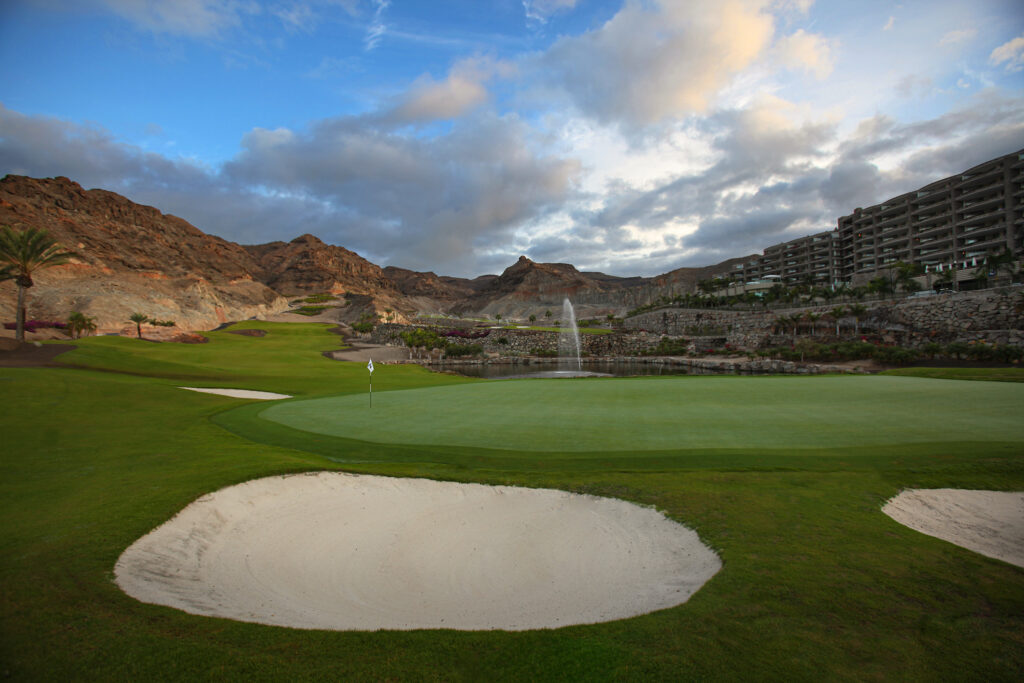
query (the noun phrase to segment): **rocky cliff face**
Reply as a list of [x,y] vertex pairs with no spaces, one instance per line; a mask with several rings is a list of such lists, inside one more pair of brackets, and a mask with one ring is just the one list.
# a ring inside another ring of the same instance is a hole
[[[171,320],[190,329],[209,329],[223,322],[279,312],[287,308],[287,300],[253,277],[254,263],[248,253],[237,244],[206,234],[185,221],[104,190],[86,190],[68,178],[42,179],[8,176],[0,181],[0,225],[43,228],[67,249],[76,253],[70,264],[40,271],[30,292],[29,313],[30,318],[64,320],[74,310],[95,317],[100,329],[120,329],[133,312],[142,312],[156,319]],[[14,320],[13,283],[0,284],[0,319]]]

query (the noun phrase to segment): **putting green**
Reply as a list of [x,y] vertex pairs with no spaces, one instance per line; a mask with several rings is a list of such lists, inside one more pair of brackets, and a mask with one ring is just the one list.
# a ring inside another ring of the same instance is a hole
[[[699,448],[815,448],[951,441],[1024,441],[1024,384],[941,380],[880,376],[781,377],[711,377],[649,378],[645,379],[525,380],[484,382],[452,386],[374,393],[372,407],[366,394],[284,402],[262,410],[261,418],[304,431],[377,443],[464,446],[532,451],[571,452],[672,450]],[[386,376],[376,378],[378,385],[386,383]]]

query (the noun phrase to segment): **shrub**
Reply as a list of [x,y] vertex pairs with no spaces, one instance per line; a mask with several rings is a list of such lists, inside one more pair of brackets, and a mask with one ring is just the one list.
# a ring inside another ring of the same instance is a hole
[[963,342],[954,342],[946,345],[946,353],[951,356],[952,356],[958,360],[962,359],[963,355],[967,353],[969,346]]
[[875,348],[873,356],[878,362],[886,364],[903,365],[908,364],[917,360],[918,355],[916,351],[895,346],[880,346]]
[[928,342],[921,347],[921,351],[926,354],[931,359],[943,352],[943,348],[942,345],[936,342]]
[[[362,333],[368,333],[373,330],[378,320],[378,315],[364,312],[360,316],[359,321],[350,325],[354,331]],[[328,307],[319,307],[323,309]]]
[[501,337],[497,339],[497,343],[500,345],[508,345],[509,341],[507,337]]
[[983,342],[978,343],[969,343],[966,355],[973,360],[984,361],[989,361],[993,359],[994,355],[994,351],[993,347]]
[[1013,363],[1020,362],[1024,356],[1024,348],[1006,345],[1002,346],[998,346],[993,349],[993,358],[997,361],[1003,363]]
[[[24,322],[24,330],[27,332],[35,332],[40,329],[44,329],[48,328],[64,330],[67,326],[65,322],[53,321],[28,320]],[[4,323],[4,328],[10,330],[16,330],[17,325],[15,321],[10,323]]]
[[664,355],[668,356],[677,355],[684,355],[687,351],[688,341],[682,338],[674,339],[663,335],[656,347],[642,352],[642,355]]
[[441,333],[442,336],[447,337],[451,337],[463,339],[479,339],[487,337],[490,333],[489,329],[474,331],[456,329],[452,329]]
[[172,320],[167,320],[163,321],[152,318],[148,322],[152,325],[156,326],[171,327],[175,326],[175,322]]
[[446,356],[453,358],[457,357],[478,355],[483,353],[483,347],[479,344],[471,344],[467,345],[455,344],[446,346],[445,351]]
[[417,328],[410,331],[403,332],[399,335],[408,347],[413,348],[421,347],[427,349],[444,348],[447,346],[447,340],[436,333],[436,331],[424,328]]
[[531,355],[542,357],[556,357],[559,355],[557,350],[547,349],[543,349],[535,348],[530,351]]

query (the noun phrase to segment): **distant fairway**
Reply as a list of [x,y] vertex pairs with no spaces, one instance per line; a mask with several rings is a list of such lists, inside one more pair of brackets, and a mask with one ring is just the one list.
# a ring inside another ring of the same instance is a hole
[[375,393],[371,408],[366,394],[288,402],[268,407],[259,414],[265,419],[307,432],[387,444],[450,446],[558,452],[679,450],[686,449],[825,448],[955,441],[1024,441],[1024,385],[1016,383],[981,383],[899,377],[832,376],[812,378],[788,377],[693,377],[672,379],[550,380],[503,381]]

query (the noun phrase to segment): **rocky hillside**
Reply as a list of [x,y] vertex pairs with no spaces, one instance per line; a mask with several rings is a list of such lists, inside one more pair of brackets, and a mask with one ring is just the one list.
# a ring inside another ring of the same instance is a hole
[[[226,321],[269,316],[288,309],[288,299],[328,292],[348,302],[335,317],[347,321],[370,311],[399,322],[421,314],[448,313],[524,318],[558,308],[568,296],[582,318],[618,314],[662,296],[693,290],[698,280],[724,272],[738,259],[705,269],[683,268],[654,278],[622,277],[576,270],[571,264],[536,263],[524,256],[500,275],[486,275],[473,279],[455,278],[391,267],[381,268],[344,247],[329,245],[309,233],[290,241],[243,246],[205,233],[185,221],[104,190],[86,190],[68,178],[38,179],[10,175],[0,181],[0,225],[42,227],[76,255],[70,264],[41,271],[30,293],[29,318],[64,320],[74,310],[96,317],[101,330],[120,329],[134,311],[190,329],[210,329]],[[0,284],[0,320],[14,320],[14,285],[10,282]]]
[[[86,190],[68,178],[40,179],[9,175],[0,181],[0,223],[16,228],[35,227],[46,229],[54,239],[76,254],[69,264],[40,271],[30,292],[29,318],[63,320],[74,310],[96,317],[100,329],[120,329],[135,311],[191,329],[209,329],[225,321],[277,313],[287,308],[286,299],[253,277],[254,265],[251,256],[237,244],[206,234],[185,221],[104,190]],[[0,319],[15,319],[13,283],[0,284]]]

